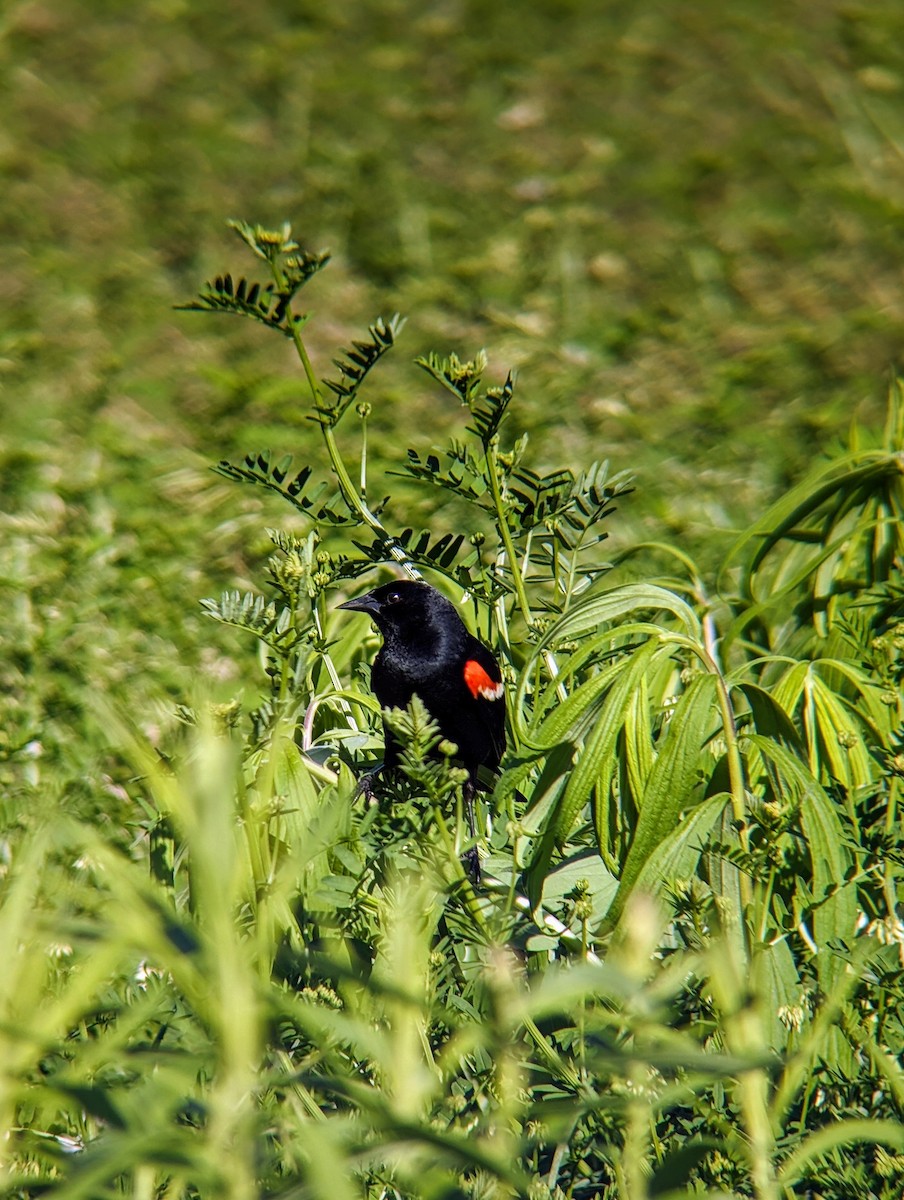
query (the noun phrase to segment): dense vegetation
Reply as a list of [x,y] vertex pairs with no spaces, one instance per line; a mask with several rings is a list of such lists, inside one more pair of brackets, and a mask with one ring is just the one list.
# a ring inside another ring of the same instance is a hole
[[[630,5],[414,6],[356,1],[330,13],[272,2],[255,7],[19,5],[4,20],[4,197],[2,580],[0,1163],[5,1193],[20,1196],[614,1196],[899,1197],[904,1187],[900,790],[904,776],[902,556],[904,401],[897,381],[879,402],[900,345],[901,19],[895,6]],[[407,779],[374,806],[354,785],[378,754],[380,717],[365,684],[376,638],[334,607],[387,570],[419,571],[447,590],[504,660],[512,725],[504,774],[480,813],[486,882],[475,889],[460,865],[467,838],[456,771],[428,756],[436,738],[418,707],[394,718],[410,746]],[[226,212],[304,212],[304,231],[231,223],[240,241],[210,240]]]

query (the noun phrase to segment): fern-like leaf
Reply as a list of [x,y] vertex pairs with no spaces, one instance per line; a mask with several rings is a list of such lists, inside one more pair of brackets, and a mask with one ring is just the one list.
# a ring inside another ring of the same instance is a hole
[[[429,532],[423,531],[416,534],[413,529],[407,528],[390,541],[378,537],[369,543],[355,541],[354,545],[368,560],[361,569],[368,569],[371,564],[384,564],[389,557],[431,570],[443,575],[486,604],[491,605],[510,591],[509,585],[501,577],[488,575],[480,569],[477,551],[473,547],[461,561],[455,561],[465,543],[465,535],[443,535],[431,544]],[[342,568],[346,575],[358,574],[350,563]]]
[[388,473],[415,478],[455,493],[471,502],[475,502],[487,512],[494,512],[492,503],[484,499],[490,491],[480,463],[472,453],[459,443],[453,442],[446,454],[447,463],[445,470],[436,454],[430,454],[424,460],[412,447],[407,450],[408,461],[404,470]]
[[369,327],[370,341],[353,341],[351,347],[343,351],[344,358],[335,359],[334,364],[339,370],[340,376],[338,380],[324,380],[324,385],[335,395],[335,400],[316,405],[314,419],[328,426],[334,426],[356,397],[365,377],[379,360],[394,344],[405,323],[397,312],[387,321],[381,317]]
[[180,311],[222,312],[254,319],[289,337],[307,320],[306,316],[290,314],[289,305],[297,287],[277,288],[275,284],[262,285],[242,277],[235,281],[230,273],[207,282],[199,292],[197,300],[174,306]]
[[319,482],[311,488],[312,468],[305,466],[289,479],[289,470],[292,460],[290,455],[273,464],[268,450],[246,456],[241,466],[222,461],[213,470],[234,481],[253,483],[275,492],[312,520],[338,528],[358,525],[357,517],[350,512],[340,492],[330,491],[326,482]]
[[418,357],[415,362],[469,409],[474,423],[467,428],[487,447],[496,435],[514,393],[514,379],[510,371],[503,386],[488,388],[481,397],[479,393],[482,374],[487,364],[487,355],[481,350],[472,361],[463,363],[454,353],[444,359],[432,353],[426,357]]
[[486,390],[482,398],[475,400],[469,405],[473,420],[473,426],[467,427],[479,437],[484,446],[488,446],[497,434],[514,394],[514,378],[510,371],[502,387],[492,387]]

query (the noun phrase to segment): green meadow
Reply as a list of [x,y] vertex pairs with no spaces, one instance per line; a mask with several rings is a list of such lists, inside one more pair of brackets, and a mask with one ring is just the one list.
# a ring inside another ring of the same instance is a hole
[[[904,15],[892,0],[823,3],[392,0],[113,3],[18,0],[0,18],[0,1191],[17,1200],[241,1200],[809,1198],[898,1200],[904,1189],[903,840],[897,809],[904,777],[904,390]],[[370,797],[357,783],[381,758],[383,717],[367,686],[377,635],[336,605],[400,573],[441,586],[503,664],[510,729],[500,777],[478,804],[479,885],[461,865],[471,845],[460,774],[421,705],[388,717],[407,749],[404,770]]]

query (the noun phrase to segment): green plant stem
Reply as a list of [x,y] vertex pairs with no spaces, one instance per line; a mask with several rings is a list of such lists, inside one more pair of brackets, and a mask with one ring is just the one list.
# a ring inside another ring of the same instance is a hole
[[359,490],[361,498],[366,495],[367,485],[367,421],[366,417],[362,416],[361,421],[361,446],[360,469],[360,485]]
[[[370,512],[363,498],[355,488],[353,482],[340,453],[331,427],[320,421],[321,430],[334,473],[344,500],[351,510],[356,512],[376,531],[386,536],[385,531],[375,515]],[[304,371],[312,398],[316,404],[322,403],[323,397],[298,324],[293,322],[293,341]]]
[[765,939],[767,922],[770,909],[771,899],[777,872],[773,863],[769,868],[768,875],[762,893],[759,898],[760,914],[759,927],[757,933],[757,940],[760,945]]
[[498,527],[506,554],[520,610],[528,627],[532,625],[533,619],[530,605],[504,507],[496,461],[496,440],[494,439],[485,449],[485,460],[487,468],[487,476],[497,516]]
[[[386,547],[388,553],[402,568],[411,579],[420,580],[421,576],[402,549],[367,505],[363,489],[356,489],[337,445],[332,427],[322,421],[318,421],[332,468],[335,474],[342,497],[349,509],[368,525]],[[316,404],[322,404],[323,396],[301,333],[301,324],[290,317],[293,342],[304,371],[311,396]],[[274,263],[274,276],[279,284],[282,275]]]
[[[897,912],[897,879],[899,868],[890,860],[884,864],[883,881],[883,888],[889,917],[894,917]],[[890,838],[894,836],[897,820],[899,780],[894,774],[889,780],[888,795],[885,824],[886,833]]]
[[[750,849],[747,819],[746,791],[743,762],[729,687],[717,661],[710,652],[709,647],[691,638],[675,639],[694,653],[708,672],[714,676],[721,722],[726,744],[726,757],[729,773],[730,795],[734,820],[738,826],[739,839],[743,850],[748,854]],[[751,880],[743,873],[740,877],[741,898],[746,911],[752,900]]]
[[[342,690],[342,683],[332,658],[328,651],[324,649],[320,654],[334,689],[338,692]],[[319,605],[323,600],[322,592],[312,607],[312,614],[318,636],[322,643],[325,639],[323,615],[320,610]],[[351,727],[358,729],[357,723],[354,719],[347,701],[340,697],[340,704],[344,712],[349,716]]]
[[773,1165],[774,1141],[768,1113],[768,1079],[765,1071],[759,1069],[745,1072],[739,1077],[738,1086],[741,1111],[747,1137],[751,1179],[757,1200],[780,1200],[780,1192]]
[[464,905],[475,924],[485,938],[489,938],[489,929],[480,908],[478,900],[472,884],[459,859],[452,836],[442,811],[438,804],[434,804],[434,817],[442,839],[449,861],[457,865],[458,882],[463,900]]
[[641,1098],[646,1084],[643,1067],[635,1066],[631,1071],[630,1082],[637,1094],[629,1102],[627,1108],[623,1150],[621,1156],[624,1185],[624,1200],[648,1200],[648,1168],[650,1111]]

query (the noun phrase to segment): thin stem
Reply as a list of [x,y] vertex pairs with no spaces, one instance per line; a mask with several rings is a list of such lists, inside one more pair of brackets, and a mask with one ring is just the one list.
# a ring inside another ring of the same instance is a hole
[[490,932],[482,912],[473,886],[458,856],[453,838],[439,804],[434,803],[434,817],[449,861],[457,866],[457,885],[460,889],[462,904],[484,937],[489,938]]
[[360,494],[362,498],[366,495],[367,461],[367,420],[366,416],[361,416],[361,447],[360,470]]
[[293,321],[291,326],[294,345],[301,361],[312,397],[316,403],[322,403],[323,397],[313,367],[301,334],[301,328],[300,323]]
[[[420,580],[422,575],[410,561],[402,548],[367,505],[364,490],[364,463],[362,459],[362,486],[360,491],[356,489],[337,444],[332,427],[321,420],[320,427],[332,468],[336,476],[341,495],[350,511],[357,514],[364,523],[368,525],[384,545],[388,553],[401,567],[410,578]],[[304,371],[312,397],[317,404],[322,403],[322,394],[298,324],[292,323],[293,341]]]
[[506,554],[521,612],[528,626],[532,625],[533,619],[530,605],[504,508],[497,468],[495,453],[496,445],[492,443],[486,447],[485,458],[487,469],[487,476],[497,516],[498,527]]
[[[716,663],[710,658],[711,669],[716,678],[717,694],[724,734],[726,739],[726,754],[728,766],[733,817],[738,826],[739,839],[745,854],[750,852],[749,834],[747,829],[746,792],[743,763],[738,740],[736,723],[727,684]],[[751,879],[742,872],[739,881],[742,903],[747,910],[752,902]]]
[[737,1083],[741,1112],[747,1138],[749,1167],[755,1196],[760,1200],[779,1200],[779,1192],[773,1165],[774,1141],[768,1113],[768,1079],[764,1070],[753,1070],[741,1073]]
[[[696,655],[709,673],[715,677],[717,698],[726,746],[726,753],[733,818],[738,827],[739,842],[745,853],[750,851],[749,834],[747,828],[747,797],[742,756],[740,750],[737,727],[728,685],[717,660],[710,654],[708,645],[702,645],[694,639],[682,638],[681,642]],[[752,882],[748,876],[742,872],[739,879],[741,901],[745,914],[750,912],[753,898]],[[741,921],[745,942],[749,953],[749,928],[745,919]]]
[[[897,911],[897,895],[896,866],[890,859],[884,865],[883,889],[889,916],[894,917]],[[886,813],[886,833],[893,834],[897,820],[899,781],[897,777],[893,776],[889,779],[888,798]]]
[[776,876],[776,868],[774,864],[770,866],[763,892],[760,898],[760,921],[757,936],[758,943],[762,944],[765,940],[767,923],[770,910],[771,898]]
[[[289,691],[292,672],[291,653],[283,653],[280,671],[280,679],[278,693],[278,700],[280,704],[284,702]],[[296,596],[292,595],[289,599],[290,626],[295,629],[297,613]]]

